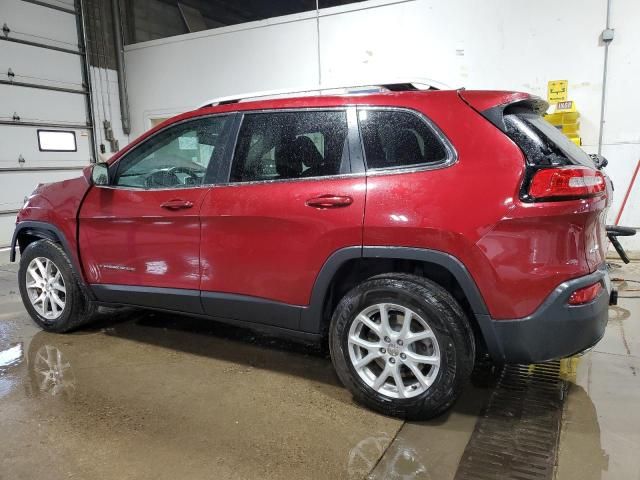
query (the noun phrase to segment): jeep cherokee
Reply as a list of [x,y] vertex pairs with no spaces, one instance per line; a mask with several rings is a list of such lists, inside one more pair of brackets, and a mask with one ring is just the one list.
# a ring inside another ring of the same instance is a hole
[[38,186],[18,215],[12,247],[20,249],[19,286],[24,305],[37,324],[51,332],[68,332],[88,322],[100,305],[129,305],[206,317],[317,341],[327,338],[336,373],[358,401],[380,412],[412,419],[435,417],[454,403],[471,372],[478,351],[498,362],[530,363],[568,356],[591,347],[604,335],[611,289],[605,265],[605,216],[613,189],[601,166],[542,118],[547,103],[525,93],[462,90],[422,91],[396,85],[368,93],[217,102],[167,120],[127,146],[108,161],[86,167],[79,178]]

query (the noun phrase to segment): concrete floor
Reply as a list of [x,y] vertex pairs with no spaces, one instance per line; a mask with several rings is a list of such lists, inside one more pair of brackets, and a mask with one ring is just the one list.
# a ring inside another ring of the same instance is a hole
[[[16,285],[16,265],[8,265],[0,258],[0,479],[162,479],[166,478],[211,479],[453,479],[459,462],[490,389],[470,386],[451,412],[431,422],[408,423],[378,415],[356,405],[336,377],[324,352],[211,322],[131,310],[107,313],[97,325],[71,335],[46,334],[35,327],[23,308]],[[605,338],[591,353],[567,364],[572,384],[568,394],[560,444],[557,479],[640,479],[640,324],[639,284],[628,283],[621,293],[620,306],[611,310],[611,320]],[[640,263],[614,271],[612,276],[640,280]]]

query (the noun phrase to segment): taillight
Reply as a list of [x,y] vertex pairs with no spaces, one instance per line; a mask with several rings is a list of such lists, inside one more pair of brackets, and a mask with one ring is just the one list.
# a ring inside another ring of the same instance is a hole
[[570,305],[579,305],[591,302],[596,298],[602,289],[602,285],[600,281],[594,284],[577,290],[573,292],[569,298],[568,303]]
[[604,176],[600,171],[587,167],[559,167],[555,168],[547,168],[539,170],[534,174],[529,187],[529,195],[535,199],[544,199],[581,198],[594,196],[602,193],[606,190],[606,185]]

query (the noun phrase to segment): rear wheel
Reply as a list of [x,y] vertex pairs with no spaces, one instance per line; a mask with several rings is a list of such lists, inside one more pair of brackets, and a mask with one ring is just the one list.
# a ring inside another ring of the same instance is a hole
[[91,320],[95,311],[95,307],[82,290],[74,273],[70,260],[60,245],[49,240],[42,240],[29,244],[21,255],[19,273],[19,287],[23,303],[33,320],[44,330],[59,333],[67,332],[77,328]]
[[405,274],[382,274],[359,284],[340,301],[333,315],[330,331],[330,344],[332,360],[340,378],[358,401],[382,413],[410,419],[425,419],[438,415],[450,407],[459,395],[473,368],[475,346],[472,331],[464,313],[454,298],[440,286],[424,278]]

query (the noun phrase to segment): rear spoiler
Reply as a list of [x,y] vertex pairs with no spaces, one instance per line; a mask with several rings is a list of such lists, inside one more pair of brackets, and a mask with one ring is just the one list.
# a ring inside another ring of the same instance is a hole
[[459,90],[458,94],[461,99],[502,131],[507,130],[504,121],[505,110],[525,110],[532,111],[541,115],[547,111],[549,104],[544,100],[539,97],[523,92],[489,91],[473,91]]

